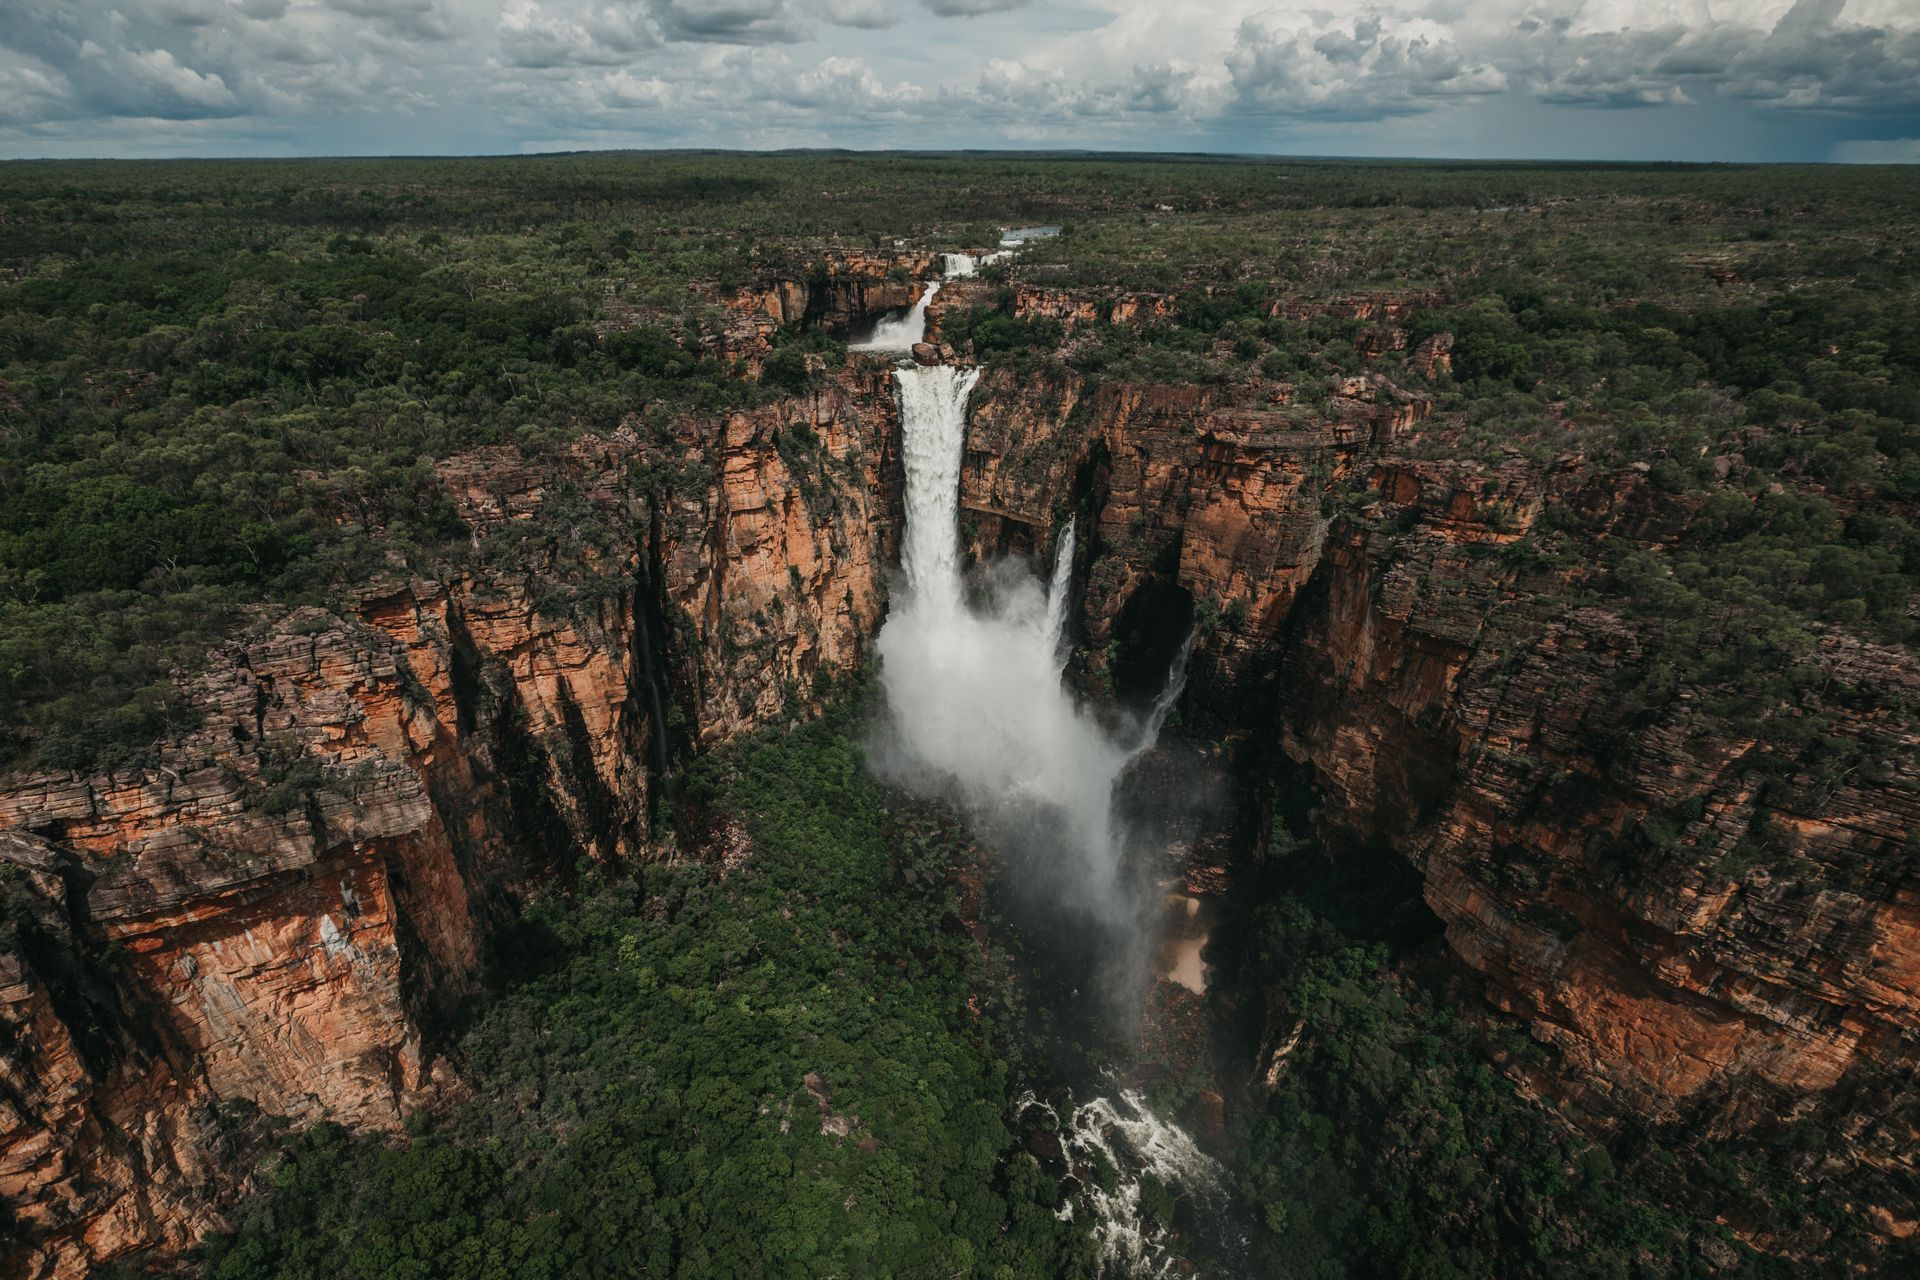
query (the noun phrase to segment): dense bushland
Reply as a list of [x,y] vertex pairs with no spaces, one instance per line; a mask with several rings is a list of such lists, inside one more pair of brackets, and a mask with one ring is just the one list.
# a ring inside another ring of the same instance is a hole
[[[1060,222],[1067,234],[1023,249],[1020,278],[1043,286],[1175,295],[1171,322],[1080,328],[1012,318],[1012,289],[995,304],[954,318],[948,337],[996,362],[1061,360],[1105,381],[1289,383],[1289,402],[1310,416],[1360,364],[1356,321],[1275,316],[1278,298],[1329,299],[1360,290],[1437,291],[1444,306],[1410,321],[1414,338],[1446,327],[1458,335],[1454,379],[1439,389],[1467,431],[1434,447],[1646,460],[1664,485],[1705,485],[1730,455],[1749,510],[1721,501],[1698,543],[1658,565],[1615,564],[1622,596],[1794,646],[1806,618],[1904,639],[1916,563],[1915,179],[1907,170],[1241,162],[1046,157],[603,155],[490,160],[9,164],[0,281],[0,763],[78,767],[128,760],[184,723],[175,681],[257,602],[322,602],[400,562],[425,573],[464,536],[433,475],[436,461],[483,443],[542,450],[625,422],[664,438],[676,419],[805,389],[807,351],[842,357],[815,335],[785,334],[757,383],[717,346],[720,289],[819,273],[829,250],[987,247],[1006,223]],[[1421,383],[1393,352],[1378,366],[1403,383]]]
[[270,1191],[243,1204],[234,1233],[207,1242],[207,1273],[218,1280],[393,1280],[629,1276],[1091,1276],[1087,1228],[1054,1217],[1059,1184],[1014,1144],[1002,1115],[1020,1055],[1004,962],[977,937],[963,898],[978,856],[952,820],[883,789],[864,768],[865,701],[855,697],[808,725],[699,762],[689,788],[702,823],[739,822],[751,838],[752,856],[726,879],[705,862],[662,863],[535,904],[502,947],[503,990],[477,1010],[452,1051],[476,1096],[439,1117],[420,1117],[397,1143],[324,1125],[294,1136],[265,1173]]
[[[1702,1221],[1673,1206],[1681,1166],[1670,1149],[1673,1137],[1645,1131],[1620,1133],[1605,1147],[1582,1136],[1520,1091],[1513,1076],[1548,1052],[1507,1021],[1475,1012],[1483,1003],[1448,961],[1410,870],[1380,858],[1335,857],[1280,830],[1256,884],[1241,887],[1239,917],[1211,951],[1231,991],[1258,992],[1273,1026],[1294,1029],[1271,1088],[1255,1102],[1238,1135],[1242,1184],[1264,1274],[1317,1280],[1353,1276],[1392,1276],[1436,1280],[1549,1275],[1607,1280],[1735,1274],[1765,1277],[1848,1273],[1843,1263],[1790,1262],[1754,1253],[1722,1222]],[[1861,1228],[1841,1204],[1806,1189],[1792,1166],[1821,1135],[1792,1128],[1768,1150],[1703,1150],[1716,1204],[1745,1222],[1786,1225],[1812,1219],[1855,1237]]]

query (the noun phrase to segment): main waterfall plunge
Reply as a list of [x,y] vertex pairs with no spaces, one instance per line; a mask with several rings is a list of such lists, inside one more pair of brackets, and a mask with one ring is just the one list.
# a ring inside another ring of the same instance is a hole
[[1138,905],[1122,884],[1122,837],[1113,812],[1114,787],[1128,763],[1151,745],[1183,677],[1184,651],[1153,711],[1115,732],[1078,706],[1061,681],[1073,541],[1071,522],[1062,533],[1050,584],[1045,588],[1018,565],[1002,565],[988,575],[981,602],[968,602],[962,577],[957,514],[967,403],[979,371],[927,366],[898,370],[906,473],[905,592],[877,637],[891,730],[881,762],[919,788],[947,790],[989,823],[1040,827],[1058,839],[1062,874],[1052,878],[1069,900],[1061,903],[1112,927],[1131,921]]
[[[1102,954],[1061,957],[1104,991],[1072,990],[1065,1001],[1124,1032],[1139,1010],[1152,929],[1147,913],[1159,899],[1150,878],[1128,864],[1126,833],[1115,812],[1115,790],[1129,764],[1152,745],[1184,679],[1184,645],[1153,708],[1110,727],[1078,704],[1062,682],[1075,539],[1071,520],[1060,534],[1047,586],[1015,562],[995,566],[970,600],[962,571],[958,508],[968,399],[979,373],[945,366],[897,369],[903,429],[907,515],[902,554],[905,584],[877,641],[888,718],[875,745],[875,764],[915,790],[957,799],[1010,859],[1020,862],[1027,912],[1047,921],[1055,949],[1092,947]],[[1015,1105],[1022,1124],[1043,1120],[1065,1169],[1112,1169],[1110,1184],[1092,1184],[1058,1209],[1067,1218],[1080,1206],[1095,1215],[1107,1275],[1172,1276],[1180,1265],[1169,1235],[1142,1213],[1142,1194],[1150,1180],[1175,1190],[1217,1237],[1228,1240],[1226,1172],[1178,1128],[1153,1114],[1137,1090],[1108,1075],[1098,1084],[1110,1094],[1082,1102],[1069,1119],[1030,1092]]]

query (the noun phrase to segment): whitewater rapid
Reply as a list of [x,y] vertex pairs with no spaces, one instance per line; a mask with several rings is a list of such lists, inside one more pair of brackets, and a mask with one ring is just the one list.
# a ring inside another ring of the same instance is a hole
[[[1154,1224],[1143,1210],[1144,1180],[1150,1177],[1191,1202],[1201,1215],[1219,1222],[1231,1208],[1229,1173],[1221,1163],[1205,1153],[1187,1132],[1158,1118],[1139,1091],[1117,1086],[1110,1097],[1097,1097],[1074,1107],[1070,1119],[1063,1122],[1059,1110],[1028,1091],[1015,1101],[1015,1114],[1025,1117],[1036,1111],[1047,1116],[1071,1168],[1105,1165],[1113,1173],[1110,1185],[1091,1177],[1080,1188],[1096,1218],[1103,1274],[1155,1278],[1180,1274],[1179,1258],[1163,1224]],[[1074,1203],[1071,1199],[1056,1212],[1063,1220],[1074,1217]]]

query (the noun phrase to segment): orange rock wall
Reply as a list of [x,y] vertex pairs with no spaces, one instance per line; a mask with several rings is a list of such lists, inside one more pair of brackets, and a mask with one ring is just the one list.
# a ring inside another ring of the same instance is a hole
[[[881,614],[898,510],[892,384],[872,370],[808,395],[645,442],[631,431],[537,462],[501,447],[449,461],[440,477],[474,534],[475,555],[428,578],[400,576],[365,587],[350,609],[267,617],[213,658],[194,693],[199,727],[164,748],[155,767],[108,775],[13,777],[0,787],[0,885],[31,910],[35,945],[0,949],[0,1192],[16,1228],[0,1276],[80,1276],[92,1263],[142,1248],[179,1249],[216,1224],[239,1162],[225,1162],[238,1105],[276,1120],[390,1128],[449,1082],[433,1043],[437,1017],[474,986],[491,928],[528,892],[587,857],[615,863],[656,854],[651,805],[659,766],[808,706],[818,686],[855,670]],[[591,546],[560,546],[570,522],[529,519],[552,501],[603,527]],[[65,991],[51,951],[97,959],[84,990]]]
[[[665,764],[806,708],[826,683],[857,668],[882,615],[899,523],[898,423],[888,371],[875,361],[848,370],[818,392],[658,436],[626,432],[547,458],[486,449],[443,464],[440,479],[475,536],[472,556],[367,586],[350,609],[267,618],[213,661],[196,694],[202,720],[150,769],[116,776],[11,778],[0,790],[0,857],[37,942],[0,956],[0,1191],[27,1245],[6,1255],[8,1275],[67,1275],[140,1246],[179,1247],[219,1220],[241,1103],[272,1117],[386,1126],[447,1083],[433,1040],[437,1014],[471,988],[493,924],[581,855],[612,862],[655,855],[654,781]],[[962,479],[962,526],[976,555],[1049,554],[1061,520],[1078,517],[1079,679],[1099,684],[1142,639],[1138,603],[1186,602],[1197,620],[1187,710],[1234,741],[1248,767],[1304,770],[1328,848],[1391,845],[1416,865],[1454,953],[1550,1053],[1523,1081],[1596,1132],[1632,1122],[1710,1137],[1811,1115],[1842,1136],[1827,1168],[1886,1234],[1912,1230],[1920,985],[1920,892],[1902,878],[1920,816],[1920,748],[1910,728],[1920,675],[1911,656],[1827,634],[1812,659],[1850,699],[1823,747],[1873,764],[1837,774],[1727,733],[1684,687],[1666,705],[1628,713],[1615,674],[1640,658],[1648,636],[1609,609],[1553,603],[1558,587],[1510,552],[1554,510],[1561,537],[1659,544],[1684,532],[1695,508],[1630,468],[1601,471],[1577,459],[1438,461],[1430,401],[1369,372],[1310,413],[1275,385],[1090,388],[1076,377],[987,370],[976,392]],[[97,959],[78,986],[41,963],[61,947]],[[1419,299],[1340,304],[1389,325]],[[1765,860],[1738,853],[1764,813],[1773,842]],[[1443,372],[1447,343],[1430,339],[1414,367]],[[958,281],[940,302],[965,306],[972,286]]]
[[[1112,642],[1127,642],[1135,597],[1200,601],[1186,712],[1238,739],[1251,768],[1276,756],[1308,774],[1329,847],[1391,844],[1416,865],[1454,953],[1551,1053],[1526,1082],[1585,1126],[1673,1125],[1678,1147],[1811,1116],[1845,1137],[1808,1175],[1841,1184],[1886,1235],[1920,1225],[1913,1135],[1920,1130],[1919,896],[1906,871],[1920,818],[1919,666],[1910,654],[1827,633],[1810,661],[1842,702],[1806,694],[1799,713],[1838,712],[1832,728],[1805,754],[1730,735],[1684,687],[1665,705],[1629,714],[1617,675],[1639,661],[1647,634],[1612,610],[1552,603],[1569,580],[1527,575],[1504,552],[1557,507],[1575,575],[1598,556],[1586,540],[1618,537],[1653,546],[1685,532],[1698,500],[1657,491],[1641,467],[1595,470],[1576,458],[1474,464],[1417,456],[1429,406],[1376,378],[1357,379],[1314,421],[1282,408],[1251,408],[1240,389],[1032,386],[989,372],[978,391],[962,489],[977,552],[1012,549],[1044,556],[1068,511],[1080,515],[1085,676],[1100,678]],[[1741,852],[1761,821],[1772,841],[1764,858]],[[1861,760],[1833,776],[1820,757]]]

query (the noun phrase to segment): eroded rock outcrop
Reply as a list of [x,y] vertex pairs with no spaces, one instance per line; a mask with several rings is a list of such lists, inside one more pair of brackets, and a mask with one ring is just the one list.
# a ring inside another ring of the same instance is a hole
[[654,854],[657,782],[675,759],[806,707],[826,684],[857,666],[881,613],[897,513],[891,387],[877,374],[851,374],[815,393],[647,441],[628,431],[538,460],[498,447],[444,463],[439,478],[473,534],[473,555],[426,576],[397,575],[366,587],[344,609],[266,616],[212,659],[192,694],[197,728],[165,746],[155,767],[106,775],[13,777],[0,790],[0,870],[14,945],[0,951],[0,1190],[11,1216],[6,1275],[81,1275],[90,1263],[142,1248],[178,1249],[218,1223],[217,1208],[235,1188],[227,1156],[264,1127],[326,1118],[361,1127],[391,1127],[447,1080],[432,1039],[438,1016],[474,986],[493,926],[582,855],[615,862]]
[[[1659,628],[1579,589],[1605,538],[1655,550],[1685,536],[1701,502],[1650,484],[1645,465],[1597,468],[1580,456],[1448,462],[1417,448],[1430,405],[1379,378],[1353,379],[1319,412],[1256,406],[1241,388],[1023,387],[989,373],[978,392],[962,488],[976,551],[1044,553],[1068,511],[1098,529],[1081,543],[1087,674],[1126,686],[1130,651],[1141,695],[1177,641],[1149,620],[1193,617],[1196,627],[1188,707],[1242,739],[1249,759],[1280,757],[1307,772],[1329,847],[1393,847],[1416,866],[1453,952],[1550,1053],[1515,1071],[1590,1131],[1665,1126],[1677,1146],[1814,1125],[1834,1139],[1806,1157],[1805,1176],[1838,1188],[1882,1236],[1906,1236],[1920,1226],[1914,1143],[1920,1029],[1913,832],[1920,829],[1920,670],[1910,653],[1820,631],[1795,703],[1776,713],[1820,725],[1811,736],[1740,730],[1684,678],[1662,699],[1625,696],[1654,654]],[[1777,1224],[1734,1223],[1759,1246],[1793,1256],[1818,1249],[1818,1223],[1787,1240]],[[1414,368],[1444,370],[1445,337],[1422,344]],[[1543,537],[1568,554],[1541,564]]]
[[768,321],[773,325],[820,325],[842,331],[869,321],[887,311],[912,306],[924,286],[921,281],[940,275],[937,255],[925,252],[872,253],[835,251],[824,256],[806,276],[770,280],[723,292],[721,300],[731,311]]
[[1175,300],[1171,295],[1130,293],[1115,296],[1095,291],[1022,286],[1014,296],[1014,314],[1021,319],[1045,319],[1058,321],[1067,329],[1085,323],[1132,324],[1171,319],[1175,312]]
[[[1684,679],[1652,702],[1622,696],[1658,634],[1580,587],[1604,538],[1656,549],[1686,534],[1699,502],[1576,454],[1452,461],[1419,380],[1446,374],[1452,343],[1443,333],[1412,346],[1402,375],[1371,368],[1308,407],[1281,384],[1092,387],[1071,374],[988,369],[977,388],[962,475],[962,526],[973,553],[1049,555],[1065,517],[1078,517],[1079,679],[1149,693],[1182,637],[1195,635],[1187,706],[1257,767],[1303,770],[1328,847],[1390,846],[1416,866],[1454,954],[1549,1053],[1511,1070],[1593,1132],[1662,1124],[1690,1139],[1817,1123],[1833,1140],[1808,1156],[1807,1176],[1842,1186],[1877,1233],[1912,1233],[1920,995],[1920,897],[1911,844],[1920,820],[1919,670],[1910,654],[1822,631],[1798,711],[1822,726],[1798,745],[1732,729]],[[371,583],[347,608],[269,617],[216,657],[195,695],[199,726],[168,746],[158,767],[122,776],[13,778],[0,792],[0,853],[16,946],[0,950],[0,1188],[27,1247],[8,1256],[20,1275],[66,1274],[140,1246],[177,1247],[210,1226],[251,1125],[320,1118],[387,1127],[447,1079],[432,1042],[436,1015],[472,987],[492,926],[581,852],[609,862],[653,855],[658,779],[687,754],[798,711],[858,662],[881,616],[899,519],[896,410],[887,369],[866,361],[807,395],[657,436],[628,432],[542,458],[494,448],[443,463],[439,479],[474,535],[471,557]],[[1363,358],[1402,351],[1413,295],[1275,304],[1274,315],[1364,318]],[[769,322],[815,306],[811,295],[741,303]],[[991,285],[956,280],[930,311],[970,305]],[[1790,1254],[1819,1246],[1741,1223],[1756,1243]],[[1301,1031],[1285,1018],[1269,1052]]]

